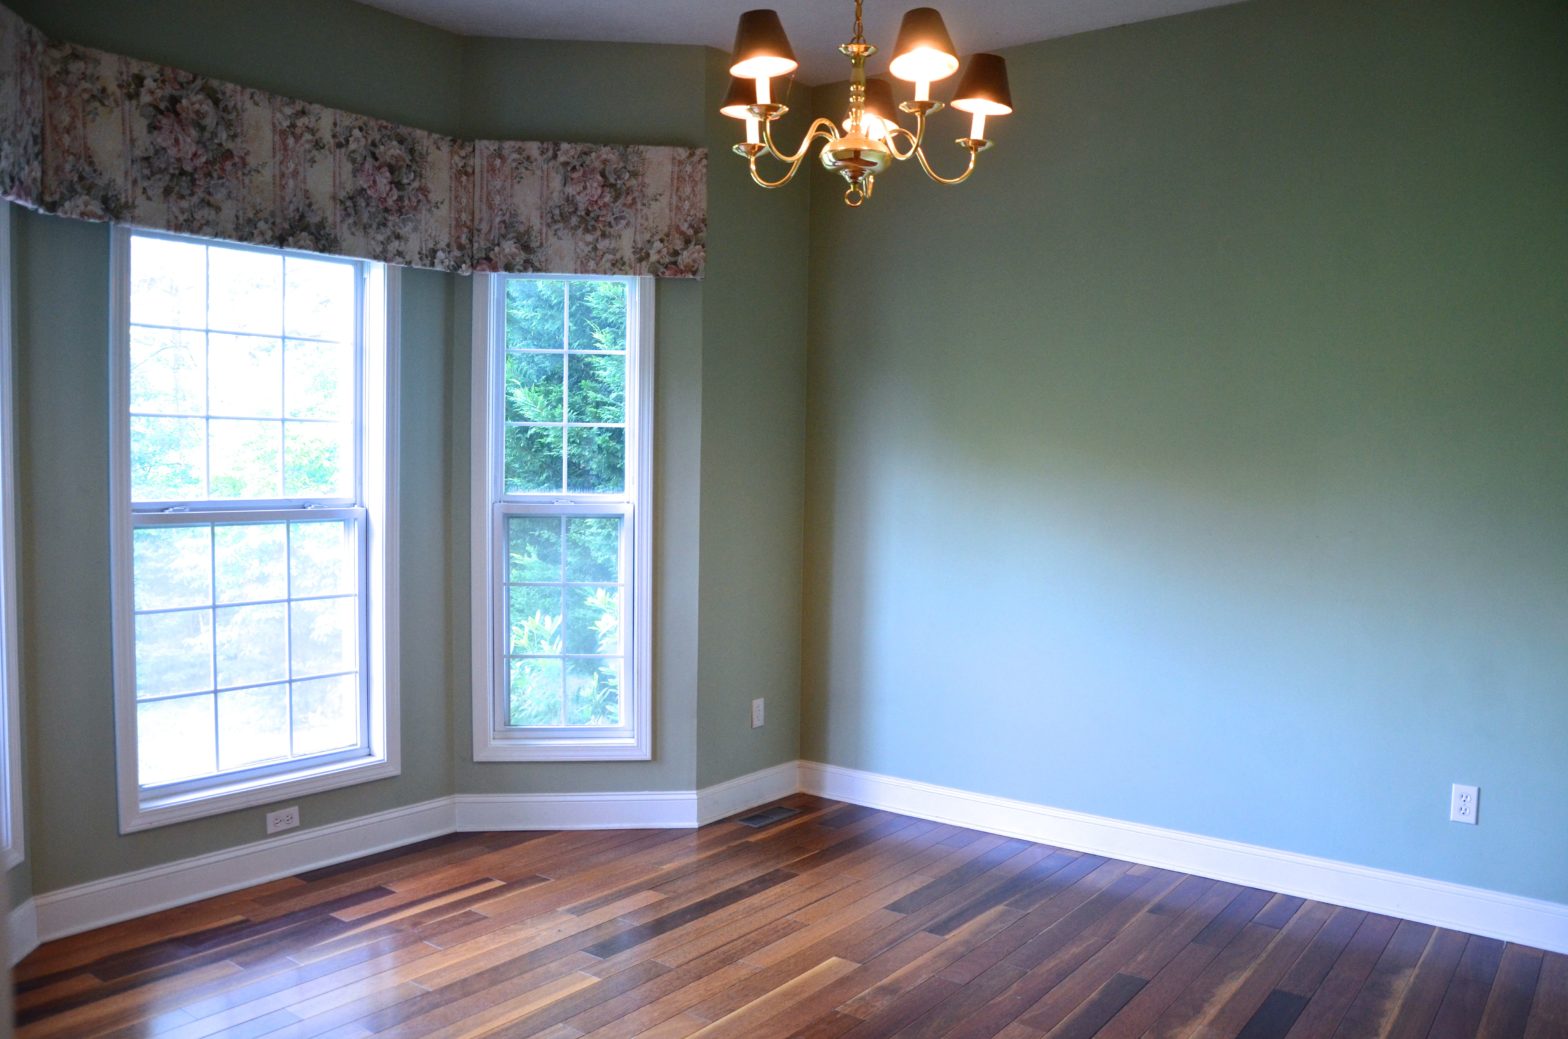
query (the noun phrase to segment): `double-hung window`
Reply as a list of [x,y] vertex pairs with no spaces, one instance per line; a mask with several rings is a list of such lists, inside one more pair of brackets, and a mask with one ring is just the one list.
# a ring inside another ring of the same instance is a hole
[[393,611],[392,450],[395,352],[389,338],[388,269],[362,261],[119,229],[115,238],[115,339],[112,363],[114,567],[118,755],[122,830],[135,830],[397,773]]
[[474,751],[476,760],[647,759],[650,755],[650,520],[653,285],[647,278],[478,275],[475,288],[473,496]]

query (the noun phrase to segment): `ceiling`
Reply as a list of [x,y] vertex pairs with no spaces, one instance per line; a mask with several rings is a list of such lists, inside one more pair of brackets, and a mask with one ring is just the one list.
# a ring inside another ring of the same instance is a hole
[[[853,0],[466,0],[360,0],[369,5],[460,34],[519,38],[698,44],[729,50],[738,14],[759,2],[770,2],[778,10],[802,66],[799,76],[812,84],[847,79],[848,63],[836,50],[852,34]],[[936,3],[962,55],[1237,2],[1233,0],[899,0],[870,0],[865,11],[866,38],[884,49],[870,64],[873,73],[883,70],[904,9],[923,3]]]

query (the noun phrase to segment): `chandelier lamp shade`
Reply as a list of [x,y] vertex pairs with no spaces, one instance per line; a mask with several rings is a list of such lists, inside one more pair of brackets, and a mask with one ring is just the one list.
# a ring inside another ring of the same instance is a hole
[[[894,78],[913,84],[913,99],[895,104],[892,85],[883,79],[866,79],[866,62],[878,49],[865,40],[862,22],[863,0],[856,0],[853,38],[838,49],[851,61],[848,113],[841,121],[817,117],[793,153],[777,147],[771,126],[789,110],[774,100],[771,80],[792,74],[799,65],[775,10],[752,10],[740,15],[732,57],[730,84],[719,111],[745,123],[745,140],[732,149],[747,160],[752,180],[766,188],[782,187],[794,177],[818,139],[824,142],[819,152],[822,165],[846,179],[845,202],[856,207],[871,197],[876,178],[894,162],[914,159],[931,179],[946,186],[961,183],[974,173],[978,154],[993,143],[985,137],[986,119],[1013,112],[1005,60],[996,54],[974,53],[964,67],[950,105],[971,117],[969,134],[955,141],[968,155],[967,166],[954,178],[936,174],[925,153],[928,117],[945,106],[931,99],[931,83],[952,77],[961,68],[957,52],[940,14],[934,8],[914,8],[904,15],[888,71]],[[758,158],[766,154],[786,165],[780,178],[769,181],[758,168]],[[899,113],[914,116],[913,129],[899,122]]]

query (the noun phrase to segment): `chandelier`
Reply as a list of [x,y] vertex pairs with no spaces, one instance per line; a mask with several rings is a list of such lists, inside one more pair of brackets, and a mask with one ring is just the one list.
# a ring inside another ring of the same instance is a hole
[[[898,124],[891,85],[883,79],[866,79],[865,64],[878,49],[865,40],[862,23],[862,0],[855,0],[854,32],[851,40],[838,48],[851,62],[848,115],[839,124],[828,118],[814,119],[796,151],[785,153],[775,144],[771,125],[789,110],[772,99],[771,79],[792,74],[798,65],[776,10],[751,10],[741,15],[732,56],[731,81],[720,112],[746,123],[746,140],[732,149],[747,159],[752,179],[763,188],[779,188],[793,179],[815,141],[822,138],[821,163],[846,179],[845,204],[858,206],[871,197],[876,177],[894,161],[914,158],[931,179],[943,185],[960,184],[974,172],[978,154],[992,145],[985,137],[985,119],[1013,112],[1004,59],[994,54],[974,53],[960,78],[951,107],[971,114],[970,133],[955,142],[968,153],[967,167],[955,177],[942,177],[932,167],[924,151],[928,117],[944,106],[930,98],[930,83],[952,76],[961,63],[940,14],[933,8],[915,8],[904,15],[889,69],[892,76],[914,84],[914,98],[896,105],[896,110],[916,117],[913,130]],[[778,180],[767,180],[758,170],[758,159],[764,152],[788,167]]]

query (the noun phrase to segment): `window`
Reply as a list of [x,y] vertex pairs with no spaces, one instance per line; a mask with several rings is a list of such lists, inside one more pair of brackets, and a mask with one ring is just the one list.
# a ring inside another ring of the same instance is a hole
[[391,511],[393,368],[388,328],[389,272],[380,264],[120,229],[116,235],[116,341],[113,355],[116,672],[122,831],[139,829],[397,773],[391,618],[395,558]]
[[647,759],[650,755],[649,682],[652,279],[479,275],[475,287],[474,423],[474,748],[476,760],[562,760]]
[[20,741],[20,697],[16,602],[15,501],[13,434],[11,271],[11,206],[0,201],[0,488],[0,587],[0,868],[9,868],[23,859]]

